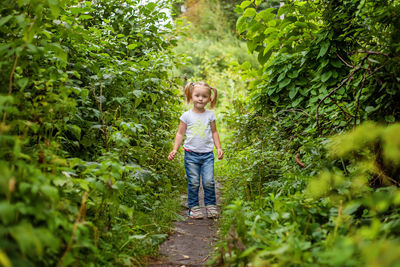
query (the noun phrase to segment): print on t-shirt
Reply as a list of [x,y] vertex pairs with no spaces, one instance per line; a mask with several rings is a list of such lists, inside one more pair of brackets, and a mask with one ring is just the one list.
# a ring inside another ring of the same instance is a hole
[[189,126],[189,127],[193,132],[193,137],[198,136],[204,139],[206,138],[205,133],[206,128],[207,130],[207,125],[203,124],[202,123],[200,119],[198,119],[195,125]]
[[191,110],[187,110],[189,111],[184,112],[180,118],[181,121],[186,124],[187,128],[186,135],[186,139],[183,146],[185,150],[189,150],[193,152],[202,153],[208,153],[213,151],[213,141],[212,136],[211,127],[210,123],[216,120],[216,117],[213,111],[206,110],[202,113],[195,113]]

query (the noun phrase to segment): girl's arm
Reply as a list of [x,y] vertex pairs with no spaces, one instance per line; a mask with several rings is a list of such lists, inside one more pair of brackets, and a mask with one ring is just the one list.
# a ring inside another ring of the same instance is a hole
[[218,159],[221,160],[223,158],[224,154],[223,150],[221,149],[221,145],[219,135],[216,126],[216,122],[215,120],[210,123],[210,126],[212,134],[213,141],[218,153]]
[[175,137],[173,149],[170,153],[168,157],[168,160],[170,160],[174,159],[175,155],[176,155],[179,148],[185,135],[187,126],[184,122],[180,121],[179,127],[177,133]]

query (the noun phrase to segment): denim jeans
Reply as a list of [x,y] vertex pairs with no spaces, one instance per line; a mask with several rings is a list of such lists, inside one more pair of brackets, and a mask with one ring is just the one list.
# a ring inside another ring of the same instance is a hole
[[205,153],[198,153],[190,151],[185,151],[184,162],[185,169],[188,181],[188,205],[190,209],[195,206],[199,206],[199,202],[198,193],[200,185],[200,175],[204,191],[204,205],[216,205],[215,185],[214,178],[214,156],[213,152]]

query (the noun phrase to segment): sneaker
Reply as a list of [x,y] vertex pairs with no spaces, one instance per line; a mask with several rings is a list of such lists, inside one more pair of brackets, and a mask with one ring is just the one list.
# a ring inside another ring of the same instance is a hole
[[215,205],[207,205],[206,207],[207,217],[210,218],[217,218],[219,214],[218,213],[217,206]]
[[188,214],[189,218],[196,219],[202,219],[204,216],[202,212],[200,207],[198,206],[194,206],[196,207],[193,207],[189,209],[189,213]]

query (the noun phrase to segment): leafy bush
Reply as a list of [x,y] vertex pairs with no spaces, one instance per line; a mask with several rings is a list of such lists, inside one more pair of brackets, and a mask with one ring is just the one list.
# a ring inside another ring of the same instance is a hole
[[[383,266],[392,266],[400,262],[400,256],[397,251],[400,191],[397,187],[392,186],[373,189],[377,179],[385,179],[382,184],[398,185],[398,173],[388,171],[378,164],[380,156],[376,152],[375,147],[379,145],[382,160],[398,172],[400,164],[398,156],[400,149],[398,137],[393,138],[393,133],[398,132],[400,125],[396,124],[386,127],[368,123],[360,126],[352,132],[334,137],[327,142],[328,157],[316,164],[320,152],[314,151],[312,156],[303,160],[308,166],[300,170],[295,161],[286,154],[277,152],[260,153],[261,141],[235,152],[232,151],[224,170],[224,208],[221,227],[221,240],[219,244],[219,256],[213,260],[216,265],[226,264],[240,266],[250,262],[256,265],[276,264],[280,266],[295,265],[364,266],[378,262]],[[309,178],[315,171],[308,168],[323,170],[314,178]],[[347,169],[339,168],[341,162],[346,162]],[[269,143],[278,144],[277,140],[269,139]],[[373,246],[380,252],[370,253]],[[268,170],[274,174],[264,173]]]
[[80,1],[31,0],[4,2],[0,8],[0,64],[1,68],[0,111],[0,189],[0,253],[1,263],[6,266],[51,265],[68,265],[85,263],[89,265],[136,265],[144,255],[156,252],[156,247],[165,237],[179,204],[172,198],[183,185],[182,168],[165,160],[177,124],[169,118],[178,116],[181,109],[176,82],[168,77],[174,63],[171,47],[175,41],[171,36],[173,28],[165,13],[159,10],[169,4],[142,3],[135,0]]
[[[400,264],[400,254],[395,250],[398,244],[399,166],[398,124],[393,123],[399,120],[398,99],[398,40],[392,37],[398,33],[395,26],[400,17],[391,13],[399,8],[398,4],[390,1],[324,1],[288,1],[281,7],[261,8],[261,1],[244,1],[235,8],[240,14],[236,24],[238,33],[247,41],[248,50],[257,54],[261,67],[243,72],[241,77],[249,80],[249,97],[236,100],[232,110],[225,114],[230,130],[227,139],[230,143],[226,150],[227,161],[222,163],[224,168],[219,174],[224,182],[224,205],[218,254],[213,261],[215,265],[243,266],[250,264],[257,266],[275,265],[280,266],[310,265],[345,266],[392,266]],[[373,120],[381,124],[370,122],[362,124],[365,120]]]

